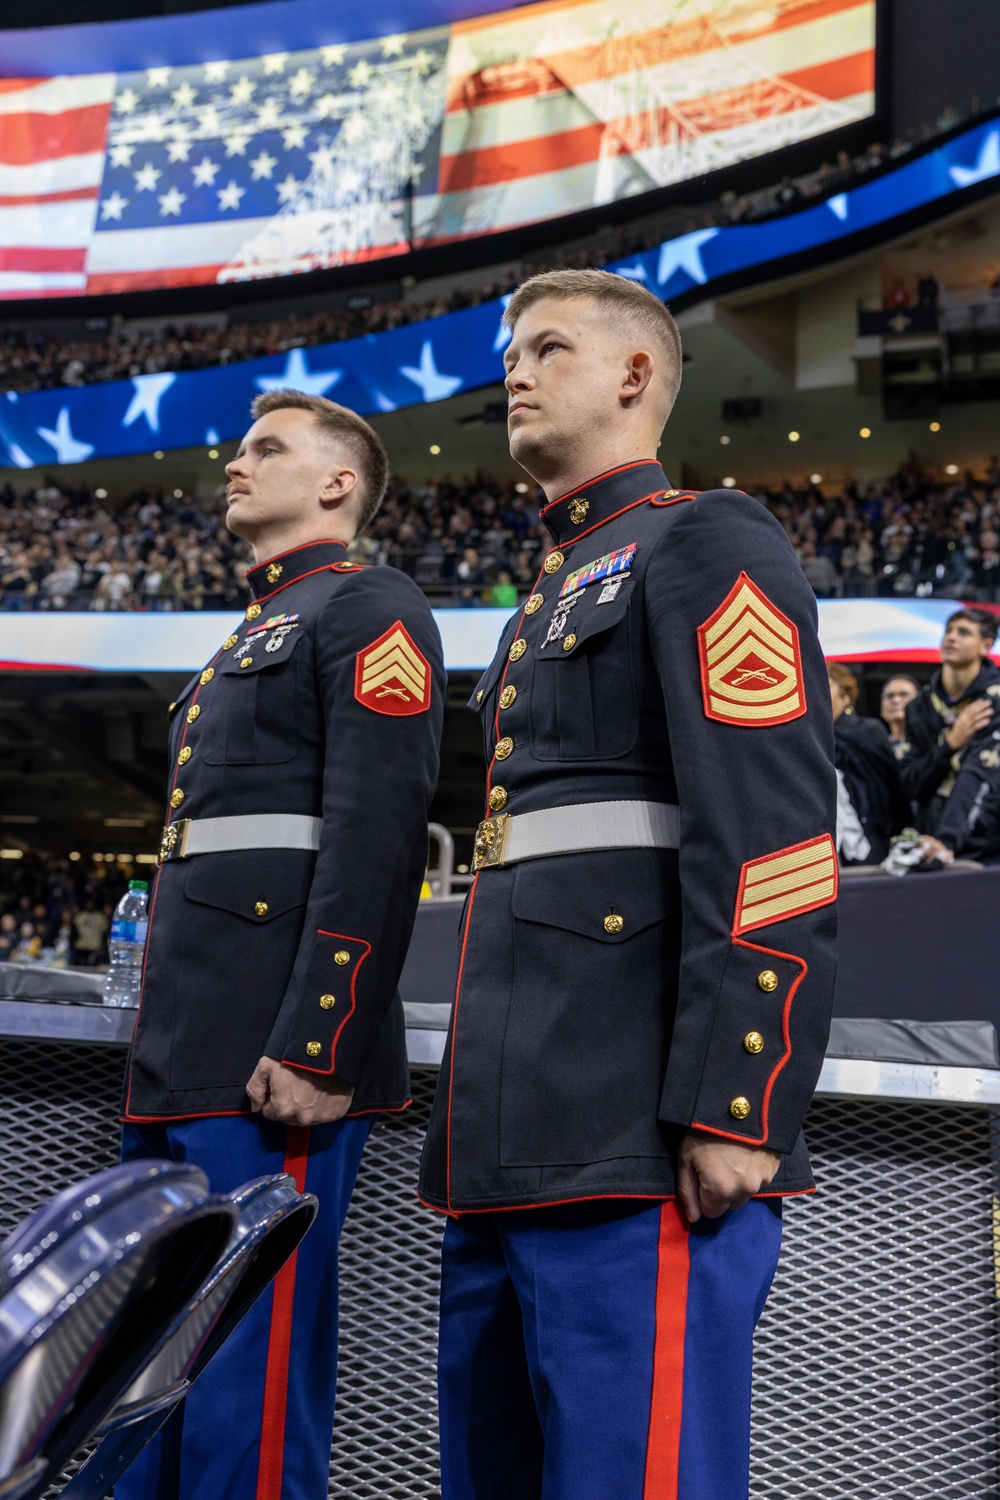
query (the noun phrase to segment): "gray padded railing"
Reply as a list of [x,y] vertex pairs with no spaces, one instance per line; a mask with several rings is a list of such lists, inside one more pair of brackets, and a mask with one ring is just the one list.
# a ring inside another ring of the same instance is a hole
[[[785,1205],[785,1249],[757,1340],[752,1495],[760,1500],[994,1500],[1000,1451],[996,1257],[994,1234],[994,1116],[983,1106],[817,1098],[806,1124],[821,1193]],[[415,1172],[437,1070],[414,1069],[415,1106],[375,1125],[343,1237],[341,1352],[337,1429],[332,1450],[330,1495],[338,1500],[431,1500],[439,1495],[436,1459],[434,1357],[440,1220],[414,1201]],[[0,1039],[0,1067],[5,1097],[0,1122],[0,1230],[5,1231],[57,1189],[117,1158],[116,1113],[123,1061],[119,1047]]]

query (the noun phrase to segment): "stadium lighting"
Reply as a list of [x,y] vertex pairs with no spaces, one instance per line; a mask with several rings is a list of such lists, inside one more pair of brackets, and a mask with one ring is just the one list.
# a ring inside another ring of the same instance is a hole
[[9,848],[0,848],[0,859],[17,860],[23,858],[23,851],[19,849]]
[[720,438],[720,444],[724,446],[729,445],[731,441],[730,435],[723,434]]
[[173,491],[173,497],[179,499],[183,497],[183,490],[179,488],[175,488]]
[[96,499],[103,500],[108,497],[108,493],[106,489],[102,488],[97,488],[94,493]]
[[732,488],[736,486],[736,481],[734,477],[728,476],[722,479],[722,486],[728,488]]
[[219,452],[216,448],[212,448],[208,450],[208,455],[210,459],[217,460],[219,457]]
[[517,483],[515,486],[516,493],[520,494],[524,494],[528,493],[529,488],[528,484],[522,481]]
[[154,459],[158,460],[162,460],[164,456],[163,450],[155,450],[153,454]]
[[859,434],[861,438],[866,439],[871,436],[871,429],[867,427],[862,427]]
[[936,433],[941,431],[941,423],[937,421],[932,421],[929,425],[929,431]]
[[959,471],[959,466],[953,463],[946,466],[946,473],[951,476],[957,475]]
[[431,444],[429,450],[430,454],[436,456],[441,453],[441,449],[440,445],[436,444]]
[[69,860],[73,862],[77,862],[81,859],[81,855],[79,851],[71,851],[68,856]]
[[140,864],[157,864],[158,860],[158,856],[154,854],[141,853],[136,855],[135,859],[135,863]]
[[793,430],[788,433],[788,440],[791,442],[796,442],[800,440],[800,436],[799,432]]
[[818,473],[810,474],[810,484],[818,485],[822,480],[822,475]]

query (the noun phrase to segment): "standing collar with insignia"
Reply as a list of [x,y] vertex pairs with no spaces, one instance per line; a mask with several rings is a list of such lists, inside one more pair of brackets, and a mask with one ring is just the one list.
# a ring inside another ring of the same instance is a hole
[[555,542],[561,545],[569,544],[580,535],[605,522],[626,507],[644,498],[662,494],[671,488],[660,464],[653,459],[626,465],[600,475],[544,506],[539,514]]
[[255,598],[269,595],[307,574],[337,563],[343,563],[346,557],[346,546],[345,542],[329,539],[305,544],[299,547],[265,560],[248,571],[247,580]]

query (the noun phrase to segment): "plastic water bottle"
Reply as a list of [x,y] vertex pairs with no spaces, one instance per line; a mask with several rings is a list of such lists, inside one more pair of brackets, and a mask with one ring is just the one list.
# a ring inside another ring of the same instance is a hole
[[143,963],[148,927],[147,912],[148,882],[134,880],[129,883],[128,890],[117,906],[112,924],[109,943],[109,964],[102,996],[102,1003],[106,1006],[119,1008],[137,1007],[139,1003]]

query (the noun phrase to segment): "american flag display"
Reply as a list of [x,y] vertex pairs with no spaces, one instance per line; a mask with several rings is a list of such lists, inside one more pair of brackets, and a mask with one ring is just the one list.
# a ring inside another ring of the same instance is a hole
[[99,293],[283,275],[400,253],[409,244],[443,243],[577,211],[696,176],[862,118],[874,109],[875,0],[629,0],[545,0],[472,20],[349,44],[113,74],[0,82],[0,295],[28,297]]

